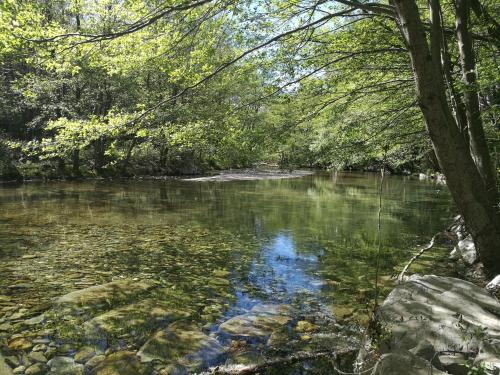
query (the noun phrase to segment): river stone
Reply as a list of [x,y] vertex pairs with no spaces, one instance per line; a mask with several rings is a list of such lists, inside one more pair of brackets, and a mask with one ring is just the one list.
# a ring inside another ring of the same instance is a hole
[[430,365],[430,363],[422,358],[416,356],[408,351],[400,350],[388,354],[384,354],[377,363],[371,374],[372,375],[428,375],[432,372],[433,375],[446,375],[446,373],[436,369]]
[[27,339],[22,337],[18,337],[20,338],[16,338],[9,341],[8,344],[9,349],[14,350],[27,350],[32,348],[33,347],[33,343]]
[[74,359],[70,357],[56,356],[47,363],[51,370],[50,375],[84,375],[84,369],[83,365],[75,363]]
[[469,282],[459,279],[448,277],[440,277],[432,275],[422,276],[413,275],[407,282],[396,287],[389,295],[380,308],[378,314],[381,321],[386,323],[386,328],[390,335],[388,345],[382,347],[382,351],[387,352],[394,348],[405,350],[410,350],[417,347],[423,341],[427,341],[432,344],[436,352],[465,349],[470,352],[476,352],[483,348],[484,356],[479,355],[476,361],[492,367],[497,360],[500,349],[496,342],[500,337],[500,303],[483,289]]
[[500,275],[498,275],[490,281],[486,286],[486,290],[487,290],[491,293],[495,293],[499,291],[500,291]]
[[26,320],[23,323],[27,325],[35,325],[43,323],[46,319],[44,315],[42,314]]
[[[16,356],[6,356],[4,359],[7,364],[11,367],[18,367],[21,363],[18,357]],[[1,354],[0,356],[1,358]]]
[[12,369],[8,366],[4,359],[4,358],[0,352],[0,374],[3,375],[12,375],[13,373]]
[[225,335],[238,338],[245,338],[261,340],[268,337],[276,330],[292,322],[291,309],[288,305],[256,305],[249,313],[236,316],[219,325],[219,333]]
[[47,363],[47,359],[42,352],[38,351],[32,351],[28,356],[29,358],[35,362]]
[[118,302],[122,302],[130,298],[134,297],[151,289],[158,285],[157,282],[150,280],[137,281],[125,279],[91,287],[75,291],[62,296],[56,299],[56,304],[72,307],[81,307],[92,308],[100,306],[111,306]]
[[97,351],[95,347],[85,346],[83,347],[82,347],[75,353],[74,358],[77,363],[85,363],[97,354]]
[[146,367],[141,364],[134,352],[119,351],[121,352],[112,353],[96,366],[90,373],[90,375],[144,375],[149,374]]
[[47,367],[44,363],[35,363],[27,368],[24,373],[26,374],[24,375],[42,375],[46,373]]
[[316,325],[310,322],[306,321],[298,321],[295,328],[296,331],[302,333],[308,332],[312,332],[317,331],[319,327]]
[[477,259],[477,253],[474,242],[473,241],[471,236],[469,235],[464,239],[460,240],[457,245],[456,248],[461,257],[465,263],[471,265],[475,263]]
[[88,360],[85,364],[85,368],[87,369],[91,369],[95,367],[106,359],[106,357],[104,354],[100,354],[98,355],[97,355]]
[[159,325],[188,317],[190,313],[160,305],[157,301],[150,299],[111,310],[92,319],[83,325],[88,336],[94,336],[102,334],[119,334],[127,332],[137,332],[152,331]]
[[[26,366],[19,366],[15,368],[14,367],[13,374],[24,374],[26,369]],[[5,374],[1,371],[0,369],[0,374]]]
[[164,329],[157,331],[141,348],[137,354],[140,358],[142,362],[151,362],[157,360],[166,364],[180,364],[194,370],[202,368],[211,364],[224,352],[224,348],[219,344],[217,340],[206,335],[193,325],[189,325],[185,323],[177,322]]

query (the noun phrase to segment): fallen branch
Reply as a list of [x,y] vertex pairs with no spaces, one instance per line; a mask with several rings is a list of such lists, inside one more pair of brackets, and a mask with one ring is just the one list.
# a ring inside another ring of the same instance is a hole
[[285,357],[272,358],[261,363],[246,365],[241,364],[217,366],[209,371],[199,375],[249,375],[258,373],[270,367],[281,365],[291,365],[302,361],[326,358],[336,359],[339,354],[347,354],[353,350],[347,350],[341,353],[329,351],[311,352],[298,352]]
[[442,234],[442,232],[439,232],[434,235],[428,245],[420,250],[417,254],[413,256],[405,266],[397,278],[398,283],[403,281],[403,279],[404,275],[412,264],[415,261],[423,254],[427,251],[431,249],[435,244],[435,242],[438,236]]

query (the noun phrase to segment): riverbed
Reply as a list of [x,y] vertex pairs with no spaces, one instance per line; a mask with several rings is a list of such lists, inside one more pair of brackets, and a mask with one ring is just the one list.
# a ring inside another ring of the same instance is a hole
[[[196,373],[217,365],[259,363],[268,358],[335,348],[346,353],[359,344],[362,328],[366,324],[375,294],[373,286],[378,263],[381,298],[392,289],[391,277],[414,250],[447,225],[454,212],[446,186],[405,176],[385,176],[382,187],[381,234],[377,232],[378,223],[380,175],[367,173],[308,174],[295,178],[236,180],[94,181],[39,183],[0,186],[0,350],[9,366],[27,374],[115,374],[139,374]],[[321,359],[282,368],[276,373],[332,373],[331,361]],[[425,256],[416,269],[427,267]]]

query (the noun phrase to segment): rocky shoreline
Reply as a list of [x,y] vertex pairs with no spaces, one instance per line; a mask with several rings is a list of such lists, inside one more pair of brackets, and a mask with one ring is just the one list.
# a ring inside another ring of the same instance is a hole
[[500,275],[485,286],[484,279],[473,241],[458,216],[453,224],[448,230],[456,236],[456,244],[449,258],[455,260],[464,278],[475,281],[475,283],[459,278],[430,275],[413,275],[394,288],[377,311],[377,321],[383,336],[378,342],[381,356],[371,371],[371,375],[426,375],[431,373],[435,375],[447,374],[458,375],[494,375],[500,373],[500,304],[495,295],[500,285]]

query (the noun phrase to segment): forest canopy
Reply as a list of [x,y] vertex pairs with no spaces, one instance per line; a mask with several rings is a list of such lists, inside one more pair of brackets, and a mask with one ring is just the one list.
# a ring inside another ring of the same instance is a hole
[[[3,178],[24,177],[105,176],[139,174],[189,174],[218,169],[253,166],[261,162],[269,162],[286,168],[309,167],[332,168],[387,166],[391,169],[412,171],[438,168],[415,95],[412,68],[407,46],[390,15],[376,15],[364,9],[334,1],[203,1],[195,2],[161,1],[5,0],[0,6],[0,61],[2,93],[0,97],[1,166]],[[495,158],[498,141],[498,40],[490,36],[491,25],[473,12],[470,21],[476,60],[482,115],[488,142]],[[443,4],[442,15],[453,85],[447,88],[463,95],[465,88],[460,79],[461,72],[456,40],[453,4]],[[498,19],[498,3],[481,4],[490,20]],[[426,3],[421,3],[423,17],[427,17]]]

